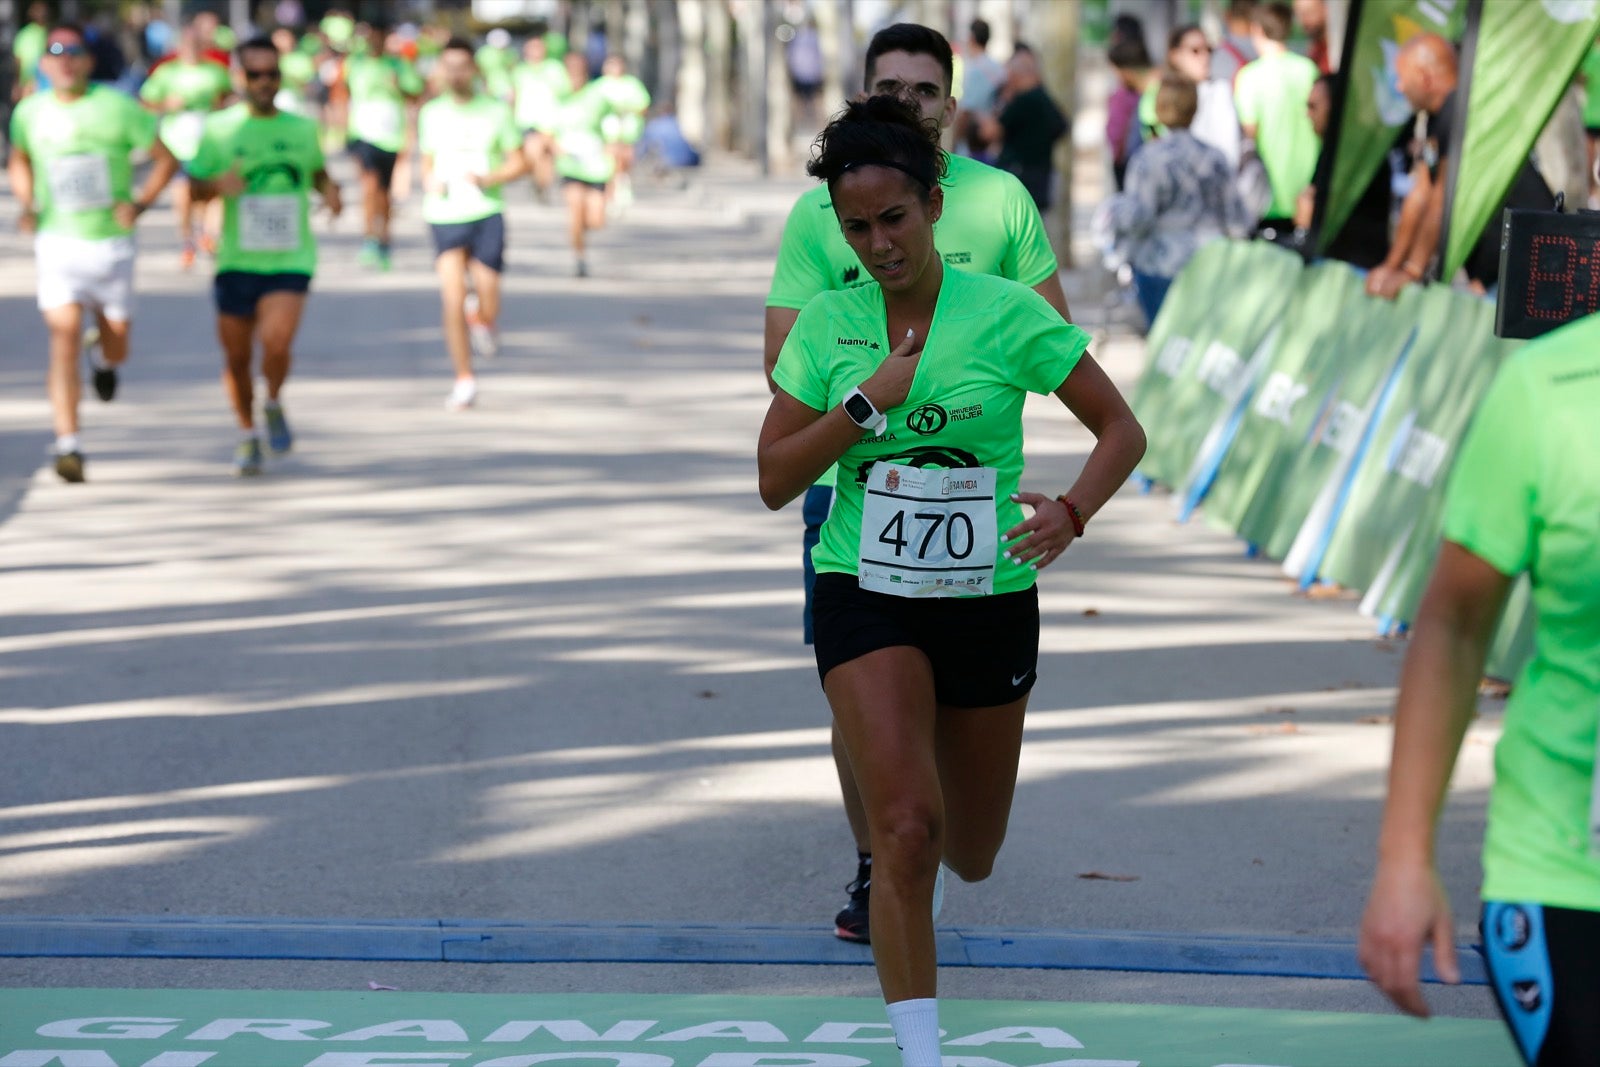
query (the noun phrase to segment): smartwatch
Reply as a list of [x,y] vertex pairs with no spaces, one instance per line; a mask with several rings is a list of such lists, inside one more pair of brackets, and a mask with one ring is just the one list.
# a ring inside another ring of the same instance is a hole
[[860,427],[877,435],[881,434],[887,425],[887,417],[876,409],[870,400],[860,389],[856,387],[843,399],[842,406],[847,416]]

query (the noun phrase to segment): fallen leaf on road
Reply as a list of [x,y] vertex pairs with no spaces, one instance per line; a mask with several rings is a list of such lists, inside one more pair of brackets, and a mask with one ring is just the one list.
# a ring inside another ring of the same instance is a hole
[[698,697],[702,699],[711,699],[717,697],[718,694],[714,691],[710,690],[702,690],[697,693]]
[[1274,707],[1266,709],[1266,714],[1287,715],[1291,715],[1296,714],[1296,709],[1292,707]]
[[1357,723],[1386,725],[1392,723],[1393,719],[1392,715],[1386,714],[1376,714],[1359,717]]
[[1118,882],[1130,882],[1139,881],[1140,875],[1115,874],[1096,871],[1078,873],[1078,879],[1091,880],[1100,880]]
[[1298,725],[1290,721],[1276,724],[1253,724],[1246,727],[1248,731],[1255,734],[1296,734],[1300,732]]
[[1097,617],[1101,614],[1099,610],[1095,608],[1088,608],[1081,613],[1085,617]]

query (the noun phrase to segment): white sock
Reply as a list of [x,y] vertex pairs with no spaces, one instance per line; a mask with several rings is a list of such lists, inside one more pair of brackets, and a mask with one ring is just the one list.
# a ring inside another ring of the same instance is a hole
[[74,434],[57,435],[54,448],[57,455],[64,455],[77,451],[79,446],[78,436]]
[[886,1004],[886,1009],[899,1047],[902,1053],[902,1067],[940,1067],[941,1059],[937,1000],[933,998],[922,998]]
[[268,398],[263,402],[263,409],[281,409],[281,403],[280,399]]
[[256,429],[252,428],[241,428],[240,433],[240,439],[241,443],[248,443],[257,439]]

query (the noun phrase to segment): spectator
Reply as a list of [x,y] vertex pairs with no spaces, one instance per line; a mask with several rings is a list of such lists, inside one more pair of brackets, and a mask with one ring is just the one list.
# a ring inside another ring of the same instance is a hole
[[[1445,182],[1449,155],[1459,147],[1455,139],[1459,126],[1458,65],[1454,46],[1437,34],[1420,34],[1407,41],[1396,56],[1396,81],[1401,92],[1416,109],[1428,116],[1427,134],[1420,156],[1413,166],[1411,188],[1405,198],[1395,236],[1385,260],[1367,275],[1367,292],[1392,299],[1407,285],[1424,280],[1436,253],[1440,250]],[[1464,264],[1470,286],[1479,293],[1486,292],[1498,282],[1500,232],[1492,225],[1486,228]],[[1501,207],[1550,209],[1553,196],[1531,161],[1524,158]]]
[[989,24],[984,19],[974,19],[970,25],[968,38],[963,48],[965,66],[954,130],[956,144],[965,146],[966,155],[988,162],[993,160],[981,130],[982,119],[994,116],[999,93],[1006,80],[1005,68],[987,52],[991,32]]
[[1278,1],[1257,7],[1254,16],[1254,45],[1259,56],[1240,71],[1235,83],[1236,106],[1246,142],[1251,142],[1267,173],[1273,196],[1261,224],[1262,231],[1279,235],[1292,234],[1294,210],[1301,192],[1313,179],[1320,144],[1307,112],[1311,89],[1319,74],[1313,62],[1288,50],[1287,44],[1292,14],[1288,4]]
[[[1228,161],[1231,169],[1237,170],[1241,152],[1241,135],[1231,84],[1210,75],[1213,50],[1199,25],[1191,24],[1174,29],[1170,35],[1166,60],[1167,69],[1182,75],[1196,84],[1198,105],[1190,131],[1196,139],[1219,150]],[[1155,93],[1147,92],[1153,109]]]
[[[1324,255],[1368,270],[1382,262],[1389,245],[1389,224],[1392,211],[1392,188],[1397,158],[1403,174],[1404,150],[1398,147],[1393,149],[1374,175],[1339,232],[1324,250]],[[1324,74],[1314,83],[1308,102],[1308,116],[1318,137],[1324,139],[1331,116],[1338,75]],[[1309,185],[1302,191],[1296,208],[1295,223],[1298,230],[1308,230],[1312,224],[1315,204],[1315,188]],[[1403,130],[1399,136],[1400,143],[1409,139],[1409,130]]]
[[1253,37],[1253,29],[1256,0],[1231,0],[1224,18],[1224,32],[1212,57],[1211,77],[1233,84],[1243,67],[1258,57]]
[[1129,160],[1144,138],[1137,118],[1141,97],[1154,77],[1153,64],[1141,35],[1121,37],[1112,41],[1108,51],[1108,59],[1116,75],[1118,87],[1109,97],[1107,107],[1107,143],[1111,156],[1116,190],[1122,190]]
[[800,123],[806,128],[814,128],[818,120],[816,104],[824,82],[824,64],[820,38],[814,18],[808,14],[786,47],[786,63]]
[[1129,165],[1126,191],[1113,200],[1110,210],[1111,230],[1126,250],[1133,273],[1136,294],[1148,322],[1153,322],[1174,278],[1202,244],[1225,235],[1246,236],[1252,223],[1233,183],[1234,170],[1219,150],[1198,140],[1189,130],[1199,102],[1195,83],[1178,72],[1168,72],[1160,79],[1156,99],[1157,119],[1169,132],[1142,148]]
[[1329,74],[1335,69],[1327,34],[1327,14],[1325,0],[1293,0],[1293,15],[1308,39],[1306,55],[1316,66],[1321,74]]
[[1052,155],[1055,143],[1070,131],[1070,123],[1042,85],[1036,56],[1025,45],[1019,45],[1008,64],[1004,104],[997,118],[984,123],[986,139],[1001,142],[995,165],[1017,176],[1029,193],[1041,214],[1048,210],[1051,200],[1051,187],[1054,171]]

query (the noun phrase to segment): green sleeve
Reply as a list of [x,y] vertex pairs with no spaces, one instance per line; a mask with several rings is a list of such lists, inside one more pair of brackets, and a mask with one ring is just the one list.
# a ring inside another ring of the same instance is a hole
[[418,133],[417,150],[420,155],[432,155],[435,151],[432,134],[433,126],[433,108],[425,104],[418,114]]
[[1078,327],[1068,323],[1041,297],[1030,289],[1013,288],[997,332],[1012,353],[1013,384],[1030,392],[1049,395],[1061,386],[1087,350],[1090,334]]
[[826,380],[819,368],[818,339],[826,336],[829,317],[825,305],[829,302],[825,298],[811,301],[801,312],[781,351],[773,373],[773,380],[778,387],[813,410],[825,411],[830,407]]
[[158,117],[152,112],[140,106],[130,98],[127,99],[125,126],[128,134],[130,144],[137,149],[149,149],[156,139],[159,126]]
[[26,153],[32,154],[29,146],[25,118],[28,111],[27,102],[27,97],[13,109],[9,125],[9,139],[11,144]]
[[513,112],[509,106],[502,105],[499,109],[501,115],[497,131],[497,146],[502,152],[509,153],[518,151],[522,143],[522,136],[516,124]]
[[1235,82],[1235,100],[1237,116],[1241,125],[1257,125],[1260,120],[1260,98],[1256,90],[1257,70],[1252,69],[1253,64],[1248,64],[1239,73]]
[[831,288],[829,281],[830,274],[823,243],[819,238],[827,235],[817,233],[816,216],[826,216],[826,223],[836,223],[831,211],[821,209],[813,197],[803,196],[794,205],[784,227],[766,306],[799,309],[806,307],[815,295]]
[[202,180],[208,180],[221,174],[224,170],[223,153],[219,144],[214,122],[208,119],[205,124],[199,144],[194,156],[184,167],[185,172],[192,177]]
[[1030,287],[1036,286],[1057,273],[1058,263],[1045,231],[1041,217],[1036,206],[1019,179],[1007,173],[1002,217],[1006,220],[1008,239],[1007,252],[1002,265],[1002,275]]
[[410,96],[417,96],[422,94],[425,87],[423,81],[414,64],[404,61],[400,61],[397,82],[401,92]]
[[216,84],[216,96],[210,103],[215,104],[216,100],[225,97],[233,91],[233,83],[229,69],[216,64],[209,64],[217,70],[213,79]]
[[164,88],[166,79],[163,72],[166,68],[161,67],[151,74],[140,87],[139,98],[147,103],[158,104],[164,100],[166,93]]
[[1445,505],[1444,538],[1459,545],[1510,577],[1531,567],[1535,538],[1534,508],[1537,503],[1537,439],[1540,415],[1529,394],[1523,359],[1516,357],[1504,365],[1473,417],[1448,481]]

